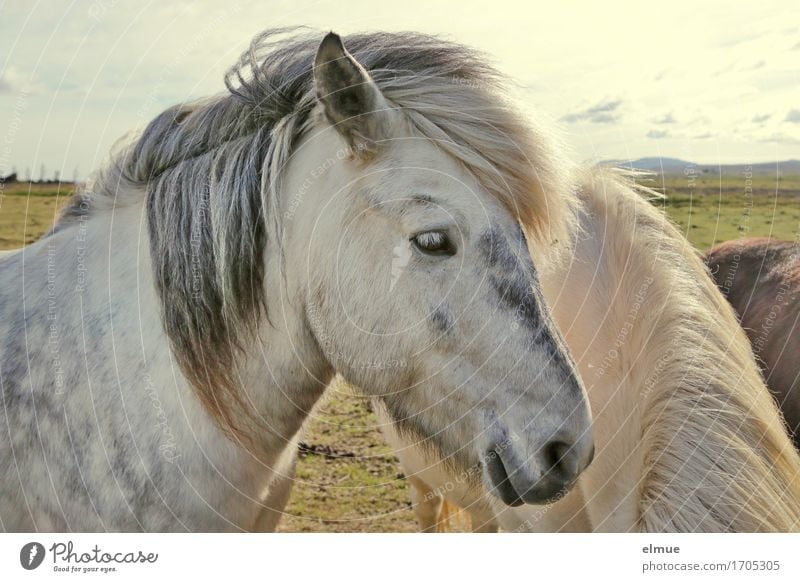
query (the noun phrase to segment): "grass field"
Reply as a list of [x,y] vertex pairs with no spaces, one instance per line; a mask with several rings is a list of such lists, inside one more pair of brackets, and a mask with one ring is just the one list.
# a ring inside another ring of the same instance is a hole
[[[281,531],[414,531],[416,527],[405,482],[391,452],[383,443],[365,399],[343,385],[336,385],[312,417],[303,441],[310,446],[301,456],[292,497],[280,527]],[[746,236],[769,236],[792,239],[800,233],[800,175],[780,179],[758,176],[749,181],[745,175],[723,176],[680,174],[646,180],[644,184],[665,194],[664,198],[653,202],[665,210],[698,249],[704,250],[718,242]],[[34,241],[48,229],[59,206],[64,203],[70,188],[21,184],[6,186],[0,199],[0,249],[15,248]]]
[[641,182],[666,196],[663,200],[653,202],[666,211],[696,248],[706,250],[715,244],[728,240],[749,236],[771,236],[776,238],[791,239],[797,236],[800,225],[800,176],[788,176],[778,180],[774,177],[757,176],[750,181],[743,175],[726,177],[700,175],[655,177]]
[[59,209],[73,192],[72,185],[46,185],[17,183],[5,185],[0,184],[0,250],[20,247],[29,244],[42,236],[52,224]]

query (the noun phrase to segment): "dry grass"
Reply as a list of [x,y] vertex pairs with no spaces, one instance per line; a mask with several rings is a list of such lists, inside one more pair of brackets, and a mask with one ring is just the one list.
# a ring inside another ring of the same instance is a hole
[[6,185],[0,184],[0,250],[18,248],[36,241],[48,230],[57,216],[60,209],[67,201],[74,191],[71,185],[44,185],[20,183]]

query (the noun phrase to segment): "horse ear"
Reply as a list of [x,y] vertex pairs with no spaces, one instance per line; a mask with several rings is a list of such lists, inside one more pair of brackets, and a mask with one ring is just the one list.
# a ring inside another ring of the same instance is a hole
[[386,137],[389,113],[388,104],[370,75],[345,48],[339,35],[331,32],[325,36],[318,49],[314,64],[314,84],[317,100],[321,103],[325,116],[356,152],[375,151],[376,142]]

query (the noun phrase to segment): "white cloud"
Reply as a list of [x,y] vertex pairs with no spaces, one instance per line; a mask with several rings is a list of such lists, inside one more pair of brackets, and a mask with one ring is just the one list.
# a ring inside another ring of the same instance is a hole
[[660,124],[674,124],[677,122],[672,112],[669,112],[655,119],[653,123]]
[[791,135],[784,133],[774,133],[762,139],[761,141],[769,143],[784,144],[791,145],[795,146],[800,145],[800,137],[795,135]]
[[615,100],[604,100],[594,105],[577,112],[570,113],[562,117],[561,120],[567,123],[573,123],[583,121],[591,123],[612,123],[618,121],[620,117],[619,107],[623,104],[620,98]]
[[800,109],[791,109],[787,114],[784,121],[790,123],[800,123]]
[[670,137],[669,131],[665,130],[656,130],[654,129],[647,132],[646,137],[653,139],[661,139],[665,138]]

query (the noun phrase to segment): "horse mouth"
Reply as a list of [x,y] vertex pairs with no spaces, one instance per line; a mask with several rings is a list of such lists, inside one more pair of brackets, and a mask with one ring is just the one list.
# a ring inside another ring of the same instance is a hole
[[517,507],[524,504],[543,505],[554,502],[560,499],[570,490],[574,483],[574,479],[566,480],[560,479],[549,471],[538,480],[528,480],[525,476],[525,469],[521,467],[512,468],[510,473],[502,457],[502,451],[495,448],[488,451],[483,460],[484,471],[490,486],[489,490],[491,494],[498,498],[505,504],[512,507]]
[[484,469],[488,476],[489,483],[491,484],[490,492],[500,499],[508,506],[515,507],[522,505],[524,502],[519,495],[511,483],[505,466],[500,456],[500,452],[493,448],[486,456],[484,460]]

